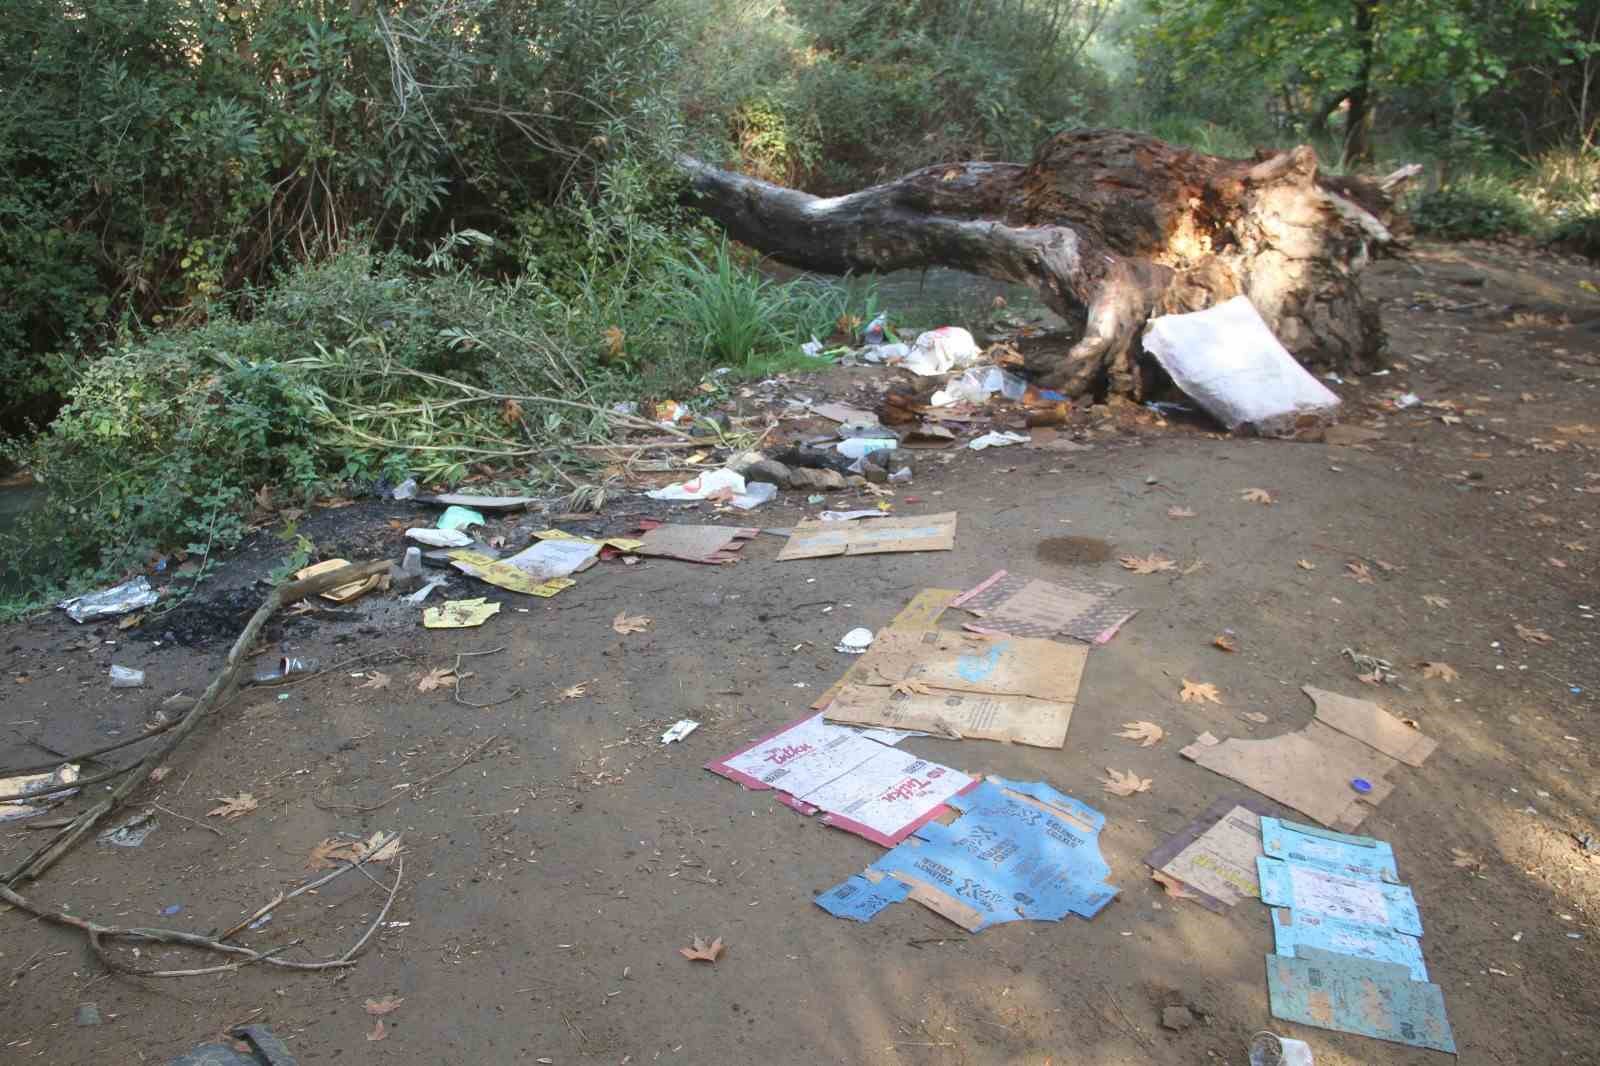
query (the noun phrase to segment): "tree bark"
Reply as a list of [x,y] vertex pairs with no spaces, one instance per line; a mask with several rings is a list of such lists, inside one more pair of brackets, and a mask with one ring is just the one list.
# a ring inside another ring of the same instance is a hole
[[1324,357],[1343,369],[1362,369],[1378,355],[1384,340],[1375,305],[1360,292],[1356,277],[1374,245],[1388,242],[1389,192],[1375,184],[1341,179],[1337,189],[1319,184],[1315,153],[1307,146],[1239,161],[1195,153],[1141,134],[1117,130],[1081,130],[1056,135],[1041,146],[1031,164],[965,162],[934,166],[847,196],[820,198],[684,159],[691,203],[724,226],[733,237],[793,266],[826,273],[871,272],[940,265],[1028,285],[1068,321],[1083,321],[1083,335],[1068,352],[1037,368],[1043,384],[1076,395],[1140,396],[1142,385],[1136,350],[1144,325],[1153,314],[1195,311],[1240,294],[1248,296],[1291,353]]

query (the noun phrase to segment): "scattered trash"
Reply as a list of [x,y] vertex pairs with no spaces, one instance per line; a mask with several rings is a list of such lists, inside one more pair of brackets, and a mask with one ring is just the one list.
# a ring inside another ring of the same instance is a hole
[[1310,1046],[1305,1042],[1264,1031],[1256,1033],[1248,1049],[1248,1066],[1315,1066]]
[[1003,447],[1018,444],[1025,444],[1031,442],[1031,437],[1027,435],[1008,431],[992,431],[969,441],[968,446],[969,450],[980,451],[992,447]]
[[971,787],[974,781],[963,772],[906,753],[825,721],[819,713],[793,723],[769,737],[707,764],[705,768],[753,790],[779,789],[782,802],[805,814],[824,812],[823,823],[849,831],[889,848],[944,811],[950,797]]
[[146,679],[145,671],[118,665],[112,664],[109,671],[110,685],[113,689],[143,687]]
[[419,502],[437,506],[471,508],[476,512],[487,511],[509,511],[524,510],[537,501],[533,496],[482,496],[467,494],[440,494],[436,495],[416,497]]
[[914,839],[894,848],[864,871],[815,898],[818,905],[837,917],[866,922],[893,903],[911,897],[970,932],[1017,920],[1057,921],[1072,913],[1092,919],[1119,891],[1105,881],[1110,871],[1100,854],[1098,836],[1104,824],[1104,815],[1042,783],[1018,783],[991,776],[972,790],[948,801],[963,814],[951,826],[931,821],[916,830]]
[[278,683],[295,676],[301,676],[315,673],[320,668],[318,659],[285,656],[280,658],[274,666],[257,672],[251,679],[251,683],[257,685],[269,685]]
[[430,579],[415,592],[403,598],[409,605],[420,606],[426,601],[434,590],[447,584],[447,579],[440,577],[435,577]]
[[101,843],[120,847],[135,848],[141,846],[147,838],[159,825],[153,810],[146,810],[132,816],[121,825],[101,833],[98,838]]
[[458,547],[465,547],[473,544],[473,537],[465,532],[455,529],[419,528],[410,528],[405,531],[405,536],[409,539],[428,546],[437,548]]
[[877,424],[877,417],[872,412],[842,404],[833,403],[809,404],[809,410],[822,417],[849,426],[871,426]]
[[1291,908],[1298,917],[1302,912],[1388,929],[1415,937],[1423,935],[1420,917],[1410,889],[1404,885],[1338,876],[1310,866],[1275,858],[1263,857],[1257,861],[1262,901],[1270,906]]
[[628,635],[647,631],[653,621],[648,617],[640,615],[630,615],[623,609],[613,618],[611,627],[613,631],[620,635]]
[[70,796],[77,794],[76,790],[55,793],[33,803],[23,802],[29,796],[74,784],[80,778],[80,766],[75,763],[68,763],[51,772],[18,775],[0,779],[0,823],[34,817]]
[[778,558],[778,562],[838,555],[856,555],[897,552],[953,550],[957,512],[932,515],[888,518],[868,523],[825,522],[807,519],[800,521]]
[[646,526],[636,552],[640,556],[675,559],[695,563],[715,565],[736,562],[735,553],[742,549],[745,543],[759,535],[759,529],[755,528],[676,524],[657,524]]
[[1363,778],[1352,778],[1350,783],[1353,790],[1360,794],[1364,795],[1370,793],[1373,787],[1371,782]]
[[687,719],[681,719],[662,734],[661,741],[663,745],[681,741],[695,731],[701,725],[698,721]]
[[731,498],[729,502],[733,507],[743,510],[752,510],[772,501],[778,494],[778,486],[769,482],[747,482],[747,491]]
[[296,1061],[285,1044],[265,1026],[246,1026],[229,1030],[228,1036],[243,1043],[248,1050],[241,1053],[232,1043],[220,1042],[204,1044],[168,1062],[165,1066],[296,1066]]
[[993,634],[1006,634],[1043,639],[1070,637],[1094,644],[1105,644],[1138,610],[1115,606],[1111,601],[1124,587],[1083,578],[1069,578],[1064,584],[1033,579],[1001,570],[950,603],[978,617],[981,621],[963,626],[969,631]]
[[997,393],[1014,402],[1021,402],[1026,395],[1027,381],[996,366],[970,369],[947,382],[945,387],[934,392],[928,401],[932,407],[942,407],[965,403],[981,406]]
[[646,493],[649,498],[660,500],[682,501],[695,500],[727,500],[746,493],[747,489],[744,477],[729,468],[710,471],[681,484],[662,488]]
[[164,916],[170,917],[181,913],[182,909],[182,905],[178,904],[172,904],[166,906],[161,909],[160,913]]
[[[1247,798],[1223,798],[1210,805],[1195,821],[1152,851],[1143,862],[1153,870],[1153,877],[1167,888],[1169,894],[1189,899],[1220,914],[1246,898],[1260,898],[1256,860],[1264,854],[1260,816],[1269,809],[1262,802]],[[1180,893],[1172,891],[1175,884],[1186,891]]]
[[824,344],[813,335],[809,341],[801,344],[800,349],[803,355],[815,358],[823,356],[824,348]]
[[1419,767],[1437,749],[1437,742],[1395,717],[1373,702],[1344,696],[1309,686],[1303,686],[1302,690],[1314,703],[1316,720],[1358,740],[1394,759],[1413,767]]
[[1143,345],[1187,396],[1231,431],[1244,425],[1264,435],[1292,431],[1304,416],[1328,417],[1340,406],[1340,399],[1302,368],[1276,338],[1246,296],[1239,296],[1200,312],[1155,317],[1144,332]]
[[395,487],[391,493],[391,499],[398,501],[412,500],[417,496],[418,484],[414,477],[409,477],[399,485]]
[[147,578],[140,576],[122,584],[93,593],[60,601],[57,606],[65,611],[72,620],[79,623],[100,618],[122,615],[156,603],[160,597],[150,586]]
[[972,365],[982,354],[970,332],[961,327],[947,326],[920,334],[900,365],[918,376],[935,376]]
[[879,634],[856,676],[865,680],[843,685],[823,713],[830,722],[921,731],[950,739],[989,739],[1055,748],[1063,748],[1087,655],[1086,647],[1025,638],[992,638],[942,631],[908,630],[892,627]]
[[1272,1017],[1314,1027],[1358,1034],[1388,1041],[1454,1053],[1456,1049],[1443,1002],[1442,988],[1434,983],[1413,981],[1406,966],[1305,949],[1301,957],[1268,956],[1268,986]]
[[1394,401],[1395,407],[1399,409],[1406,409],[1420,405],[1422,401],[1416,393],[1412,392],[1407,393],[1397,396]]
[[520,552],[502,559],[492,559],[473,551],[459,549],[451,551],[452,565],[461,572],[510,591],[548,598],[575,584],[568,576],[593,565],[601,550],[601,543],[577,538],[550,538],[541,540]]
[[891,451],[897,448],[899,442],[895,437],[879,438],[858,437],[840,441],[835,448],[838,453],[850,459],[861,459],[869,453],[877,451]]
[[864,654],[873,643],[874,635],[871,630],[863,627],[858,627],[847,632],[835,647],[836,651],[848,654],[857,655]]
[[880,345],[884,344],[888,320],[888,312],[882,312],[875,316],[862,331],[861,338],[863,345],[870,346]]
[[82,1027],[97,1026],[102,1023],[102,1016],[96,1004],[91,1002],[86,1002],[78,1005],[75,1015],[75,1024]]
[[436,522],[436,529],[451,531],[463,531],[473,526],[486,525],[486,520],[480,512],[458,505],[450,505],[439,517]]
[[1346,647],[1341,650],[1341,656],[1348,659],[1362,672],[1358,679],[1375,684],[1380,684],[1398,679],[1398,674],[1392,663],[1388,660],[1357,652],[1353,649]]
[[888,512],[874,509],[860,509],[862,510],[841,511],[825,510],[819,513],[818,519],[827,522],[853,521],[862,519],[890,517]]
[[865,362],[876,364],[898,365],[911,355],[912,349],[907,343],[887,343],[867,344],[858,353]]
[[692,946],[679,949],[679,953],[684,957],[692,961],[703,961],[714,964],[718,960],[725,950],[720,936],[708,942],[701,937],[694,936]]
[[470,628],[479,626],[501,610],[502,605],[498,603],[488,603],[483,597],[445,601],[442,606],[426,608],[423,615],[424,628],[436,629],[445,628]]
[[[378,588],[384,578],[382,574],[372,574],[367,577],[321,592],[321,597],[335,603],[349,602]],[[339,569],[351,565],[348,560],[335,557],[301,569],[295,573],[296,580],[302,580]]]

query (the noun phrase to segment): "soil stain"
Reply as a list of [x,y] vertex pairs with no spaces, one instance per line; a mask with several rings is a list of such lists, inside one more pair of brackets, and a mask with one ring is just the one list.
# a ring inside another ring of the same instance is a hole
[[1041,541],[1035,551],[1036,558],[1042,562],[1065,566],[1090,564],[1103,562],[1111,558],[1114,547],[1102,539],[1087,537],[1053,537]]

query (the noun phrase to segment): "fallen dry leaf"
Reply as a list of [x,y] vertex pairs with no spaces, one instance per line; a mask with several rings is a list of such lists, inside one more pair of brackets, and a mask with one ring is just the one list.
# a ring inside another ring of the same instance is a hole
[[904,696],[917,695],[932,695],[932,689],[924,683],[911,679],[905,679],[894,683],[891,687],[891,694]]
[[580,698],[586,695],[588,691],[587,683],[578,683],[561,690],[560,698],[565,699],[575,699]]
[[1104,792],[1124,797],[1143,792],[1149,791],[1152,783],[1151,779],[1142,779],[1131,771],[1124,773],[1108,767],[1107,772],[1111,777],[1099,779]]
[[1519,637],[1528,642],[1542,645],[1551,643],[1553,639],[1550,634],[1541,629],[1527,626],[1516,622],[1515,629]]
[[359,688],[379,690],[388,688],[390,684],[391,680],[390,676],[380,671],[373,671],[368,677],[367,681],[357,687]]
[[1271,493],[1261,488],[1250,488],[1241,491],[1241,500],[1266,505],[1272,504],[1275,500]]
[[386,834],[382,831],[377,831],[358,847],[366,862],[382,863],[392,860],[402,852],[399,833]]
[[159,783],[169,776],[172,771],[172,767],[163,765],[158,767],[151,771],[148,779],[153,783]]
[[1158,725],[1142,720],[1124,723],[1124,729],[1115,735],[1121,738],[1140,741],[1140,747],[1149,747],[1159,742],[1165,735],[1164,729]]
[[1452,865],[1457,867],[1465,868],[1477,873],[1484,866],[1481,858],[1465,849],[1454,846],[1451,850],[1453,856]]
[[1304,559],[1299,559],[1296,564],[1298,568],[1308,571],[1313,571],[1316,569],[1316,565],[1308,560]]
[[317,506],[328,509],[337,509],[352,506],[356,501],[351,498],[336,496],[317,501]]
[[1422,598],[1425,603],[1430,606],[1441,609],[1446,609],[1450,607],[1451,602],[1448,598],[1441,595],[1433,594],[1425,594]]
[[128,630],[142,623],[144,617],[142,613],[125,616],[117,624],[117,630]]
[[258,802],[251,793],[242,792],[236,796],[215,798],[220,805],[207,812],[208,816],[220,816],[229,820],[237,818],[254,811],[258,808]]
[[1401,718],[1400,721],[1405,725],[1412,729],[1420,731],[1421,729],[1421,723],[1417,719],[1411,718]]
[[1263,713],[1257,712],[1242,712],[1241,717],[1252,722],[1259,724],[1263,724],[1269,721],[1269,717]]
[[1210,683],[1198,683],[1183,677],[1180,695],[1181,702],[1192,702],[1221,704],[1220,693],[1216,686]]
[[1196,516],[1196,512],[1189,508],[1178,506],[1171,506],[1167,512],[1167,517],[1174,519],[1182,519],[1191,518]]
[[417,691],[422,692],[430,692],[442,687],[449,687],[454,685],[458,679],[453,668],[435,668],[418,680]]
[[1581,542],[1570,541],[1562,543],[1563,548],[1570,551],[1583,553],[1588,551],[1587,545]]
[[1238,651],[1238,646],[1235,638],[1227,634],[1220,634],[1213,638],[1212,645],[1221,650],[1232,653]]
[[1424,661],[1420,663],[1424,679],[1438,679],[1447,682],[1452,682],[1458,680],[1460,674],[1451,666],[1445,662]]
[[649,627],[652,620],[646,616],[638,615],[629,615],[625,610],[619,612],[612,621],[612,629],[621,636],[646,631]]
[[400,1007],[405,1002],[404,998],[390,995],[379,999],[368,998],[365,1002],[365,1009],[368,1014],[374,1016],[383,1016],[391,1013]]
[[1121,557],[1119,561],[1123,568],[1138,574],[1146,575],[1176,569],[1175,561],[1153,554],[1143,557],[1129,555]]
[[725,949],[720,936],[709,942],[699,936],[695,936],[691,947],[679,948],[681,956],[694,961],[706,961],[714,964]]
[[387,1034],[385,1026],[381,1018],[376,1021],[373,1030],[366,1035],[366,1040],[370,1042],[382,1041],[386,1038]]
[[359,861],[362,855],[363,845],[359,842],[329,837],[315,845],[309,854],[305,868],[312,871],[337,867],[343,863],[353,863]]
[[1367,584],[1373,583],[1375,577],[1363,561],[1353,561],[1345,564],[1349,576],[1355,579],[1358,583]]

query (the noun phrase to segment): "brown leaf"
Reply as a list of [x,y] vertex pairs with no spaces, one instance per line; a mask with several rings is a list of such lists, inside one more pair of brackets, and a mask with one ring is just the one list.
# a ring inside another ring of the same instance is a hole
[[1528,642],[1543,645],[1551,643],[1553,639],[1550,634],[1541,629],[1527,626],[1516,622],[1515,629],[1519,637]]
[[388,862],[402,853],[399,832],[386,834],[382,831],[377,831],[359,846],[360,853],[366,862],[373,863]]
[[1481,858],[1463,848],[1453,847],[1451,851],[1453,856],[1452,865],[1458,867],[1467,869],[1475,873],[1480,871],[1484,866]]
[[905,679],[894,683],[891,687],[891,693],[895,695],[907,696],[914,695],[927,695],[932,694],[932,689],[924,683],[911,679]]
[[1152,553],[1144,558],[1130,555],[1121,557],[1119,561],[1123,568],[1138,574],[1146,575],[1175,569],[1177,565],[1174,561]]
[[1124,723],[1124,730],[1114,735],[1122,738],[1139,741],[1141,747],[1149,747],[1154,745],[1164,738],[1165,732],[1160,726],[1150,722],[1140,721]]
[[365,1010],[369,1015],[382,1017],[391,1013],[399,1008],[406,1000],[402,997],[389,995],[379,999],[368,998],[365,1002]]
[[687,959],[715,963],[723,952],[724,948],[720,936],[709,942],[699,936],[695,936],[691,947],[679,948],[680,954]]
[[142,623],[144,619],[143,612],[123,617],[117,624],[117,630],[128,630]]
[[1180,695],[1181,702],[1192,702],[1221,704],[1220,693],[1215,684],[1194,682],[1183,677]]
[[1149,791],[1152,783],[1151,779],[1142,779],[1131,771],[1124,773],[1108,767],[1107,772],[1111,777],[1099,779],[1104,791],[1110,794],[1126,797],[1138,793]]
[[1565,550],[1576,552],[1583,553],[1588,551],[1587,545],[1581,542],[1573,541],[1565,542],[1562,545]]
[[578,683],[563,689],[560,695],[560,699],[575,699],[580,698],[586,695],[588,691],[587,683]]
[[319,507],[330,509],[337,509],[347,507],[352,505],[357,501],[346,497],[336,496],[317,501]]
[[651,619],[641,615],[629,615],[625,610],[619,612],[612,621],[612,629],[620,635],[625,635],[647,631],[651,623]]
[[521,404],[513,399],[507,399],[502,405],[500,412],[500,417],[508,426],[515,427],[523,423],[523,410]]
[[1358,583],[1367,584],[1373,583],[1374,577],[1367,565],[1361,561],[1352,561],[1345,564],[1349,576],[1355,579]]
[[1193,509],[1179,506],[1171,506],[1167,512],[1167,517],[1174,519],[1183,519],[1195,517],[1196,513]]
[[217,801],[220,805],[207,812],[208,816],[220,816],[228,820],[232,820],[254,811],[258,808],[258,802],[251,793],[242,792],[235,796],[229,797],[216,797]]
[[387,1035],[386,1029],[384,1023],[381,1018],[376,1021],[373,1030],[366,1035],[366,1041],[373,1042],[384,1040]]
[[359,842],[329,837],[315,845],[309,854],[305,868],[312,871],[337,867],[343,863],[353,863],[359,861],[362,856],[363,845]]
[[388,688],[390,684],[391,680],[390,676],[380,671],[373,671],[368,677],[367,681],[357,687],[359,688],[379,690]]
[[1235,638],[1227,634],[1220,634],[1213,638],[1212,645],[1221,650],[1232,653],[1238,651],[1238,646]]
[[1425,603],[1430,606],[1441,609],[1446,609],[1450,607],[1451,601],[1446,597],[1436,594],[1425,594],[1422,598]]
[[1241,500],[1270,506],[1275,500],[1271,493],[1266,490],[1258,488],[1250,488],[1241,491]]
[[601,332],[605,343],[607,356],[613,359],[619,358],[624,354],[626,335],[624,330],[614,324]]
[[1304,559],[1299,559],[1296,564],[1298,568],[1307,571],[1313,571],[1316,569],[1316,565],[1308,560]]
[[1456,681],[1459,677],[1458,672],[1446,662],[1424,661],[1420,663],[1424,679],[1437,679],[1447,682]]
[[435,668],[419,679],[417,685],[417,692],[429,692],[441,688],[454,686],[458,680],[453,668]]

